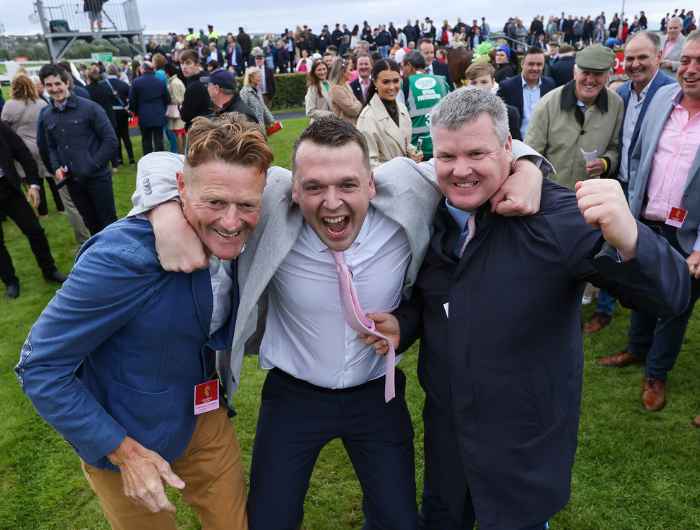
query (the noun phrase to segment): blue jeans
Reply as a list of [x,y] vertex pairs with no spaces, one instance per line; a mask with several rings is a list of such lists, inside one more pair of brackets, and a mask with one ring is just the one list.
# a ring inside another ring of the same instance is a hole
[[596,312],[604,314],[610,316],[612,316],[614,312],[616,302],[616,298],[605,289],[600,289],[598,296],[597,303]]
[[[630,320],[627,351],[641,359],[646,359],[646,376],[666,381],[667,374],[673,367],[680,352],[688,322],[693,310],[694,305],[700,295],[700,279],[691,279],[691,295],[689,304],[685,311],[678,316],[661,318],[639,311],[633,311]],[[685,257],[688,256],[681,248],[677,241],[674,228],[659,223],[651,227],[668,239],[670,244]]]
[[166,126],[164,129],[170,148],[171,153],[178,153],[177,144],[177,138],[175,132]]

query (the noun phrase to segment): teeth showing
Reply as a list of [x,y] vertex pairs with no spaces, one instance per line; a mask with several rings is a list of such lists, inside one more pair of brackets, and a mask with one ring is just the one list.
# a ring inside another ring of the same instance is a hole
[[239,236],[241,232],[240,230],[231,233],[219,231],[219,230],[214,229],[215,232],[221,237],[227,239],[235,238]]
[[323,219],[326,224],[338,224],[342,222],[345,218],[345,216],[341,216],[337,217],[328,217]]
[[478,185],[479,181],[475,180],[476,181],[462,182],[457,182],[456,181],[455,186],[459,188],[472,188]]

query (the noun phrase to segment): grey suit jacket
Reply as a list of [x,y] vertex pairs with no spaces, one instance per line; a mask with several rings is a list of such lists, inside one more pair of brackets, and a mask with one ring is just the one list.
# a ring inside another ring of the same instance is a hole
[[[658,89],[650,103],[636,144],[630,156],[629,169],[629,205],[634,217],[640,217],[646,197],[649,178],[652,169],[653,161],[661,135],[675,104],[682,96],[681,89],[677,84],[663,86]],[[700,226],[700,148],[698,148],[685,185],[682,207],[688,211],[688,215],[678,234],[679,243],[688,254],[693,251],[693,246],[698,236],[698,226]]]
[[[291,197],[291,171],[273,166],[268,173],[259,223],[238,260],[238,277],[240,298],[231,350],[217,352],[217,369],[231,399],[238,385],[244,353],[255,354],[264,330],[267,297],[266,290],[272,277],[293,246],[303,226],[303,215]],[[374,176],[377,193],[371,203],[379,211],[402,226],[406,233],[412,252],[412,258],[405,276],[403,296],[409,296],[430,240],[432,221],[436,207],[442,196],[436,182],[433,161],[418,164],[407,158],[396,158],[374,169]],[[132,197],[134,207],[128,215],[140,214],[178,195],[175,180],[175,173],[182,170],[183,156],[165,152],[157,152],[145,156],[139,161],[137,173],[137,187]],[[513,141],[513,157],[540,157],[536,152],[521,142]],[[551,166],[545,163],[544,173],[552,172]]]
[[[662,60],[670,61],[672,65],[671,69],[663,68],[662,70],[671,75],[675,80],[675,72],[677,71],[680,64],[680,58],[683,47],[685,43],[685,37],[680,34],[675,43],[668,53],[664,56]],[[663,35],[661,49],[664,49],[667,37]]]

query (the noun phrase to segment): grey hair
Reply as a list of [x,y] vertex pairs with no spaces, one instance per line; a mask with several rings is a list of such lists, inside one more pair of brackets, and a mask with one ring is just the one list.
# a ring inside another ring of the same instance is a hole
[[671,18],[670,18],[667,24],[667,25],[671,23],[672,22],[679,23],[681,26],[681,30],[683,25],[683,20],[679,17],[673,17]]
[[695,30],[691,32],[686,36],[685,45],[686,45],[690,42],[700,41],[700,30]]
[[655,52],[661,51],[661,40],[658,34],[653,32],[645,31],[641,31],[634,34],[632,38],[629,40],[627,44],[633,40],[642,37],[646,38],[650,43],[654,46]]
[[475,121],[484,113],[490,116],[492,120],[495,134],[501,143],[505,143],[509,134],[508,118],[506,105],[501,98],[490,92],[473,87],[463,87],[448,94],[430,113],[430,124],[431,132],[436,128],[445,128],[449,130],[456,130],[468,123]]

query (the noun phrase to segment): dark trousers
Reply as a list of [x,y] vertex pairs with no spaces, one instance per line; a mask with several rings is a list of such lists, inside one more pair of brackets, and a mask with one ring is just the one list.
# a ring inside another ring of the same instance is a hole
[[143,153],[145,155],[154,151],[163,151],[163,127],[140,127],[142,139],[141,138],[142,143]]
[[[45,233],[31,207],[21,192],[8,183],[4,176],[0,181],[0,212],[13,220],[29,241],[32,251],[39,266],[45,276],[54,272],[56,268]],[[0,224],[0,278],[6,285],[18,282],[10,255],[4,243],[4,236],[1,222]]]
[[[700,280],[692,278],[691,283],[691,296],[689,304],[685,311],[678,316],[661,318],[639,311],[631,312],[627,351],[641,359],[646,359],[646,376],[662,380],[666,380],[668,372],[672,369],[681,350],[686,329],[696,301],[700,296]],[[665,237],[673,247],[685,257],[688,256],[679,245],[676,235],[676,229],[662,223],[643,222]]]
[[115,113],[116,127],[117,137],[120,144],[118,151],[118,159],[120,163],[123,163],[122,150],[122,143],[126,151],[130,162],[134,161],[133,147],[131,141],[129,133],[129,116],[126,111],[116,110]]
[[116,221],[116,210],[113,192],[111,175],[105,175],[81,180],[71,178],[66,182],[72,199],[90,233],[94,235],[110,224]]
[[37,210],[40,215],[48,215],[48,205],[44,182],[48,183],[57,211],[64,211],[65,209],[56,184],[52,177],[40,178],[40,202]]
[[273,368],[268,375],[264,385],[252,460],[248,513],[250,530],[297,530],[302,523],[304,501],[313,467],[322,448],[334,438],[341,439],[353,465],[364,494],[363,508],[367,518],[366,528],[373,530],[415,530],[417,526],[417,512],[415,498],[413,431],[405,399],[405,376],[400,370],[396,371],[396,398],[388,403],[384,403],[384,377],[347,390],[331,390],[319,388]]

